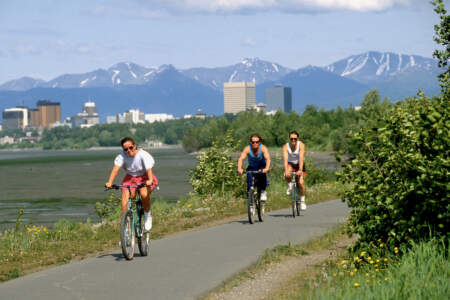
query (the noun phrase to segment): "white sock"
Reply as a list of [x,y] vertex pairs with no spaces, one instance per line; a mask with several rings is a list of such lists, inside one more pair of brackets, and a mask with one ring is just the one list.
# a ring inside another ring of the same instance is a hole
[[301,196],[301,202],[304,202],[305,200],[305,196]]
[[150,211],[146,212],[145,210],[144,213],[145,217],[149,217],[150,216],[151,218],[151,214]]

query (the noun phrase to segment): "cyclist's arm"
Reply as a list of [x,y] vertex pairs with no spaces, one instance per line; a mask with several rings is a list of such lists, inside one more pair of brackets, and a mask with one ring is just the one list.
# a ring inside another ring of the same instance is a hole
[[264,157],[266,161],[266,166],[263,170],[263,173],[267,173],[270,168],[271,162],[270,154],[266,146],[263,145],[262,148],[262,152]]
[[149,179],[147,180],[146,184],[147,186],[151,186],[153,182],[153,177],[152,168],[148,168],[150,169],[147,169],[147,175]]
[[285,144],[282,149],[283,162],[284,166],[285,174],[287,176],[291,176],[289,175],[288,160],[288,152],[287,145]]
[[243,173],[243,169],[242,168],[243,162],[247,157],[249,153],[249,147],[245,147],[241,154],[241,155],[238,160],[237,166],[238,172],[242,174]]
[[304,158],[306,149],[304,143],[300,142],[299,149],[299,167],[300,177],[304,177],[303,176]]
[[120,168],[120,166],[116,165],[115,164],[111,171],[108,182],[104,185],[109,188],[112,186],[112,185],[119,172]]

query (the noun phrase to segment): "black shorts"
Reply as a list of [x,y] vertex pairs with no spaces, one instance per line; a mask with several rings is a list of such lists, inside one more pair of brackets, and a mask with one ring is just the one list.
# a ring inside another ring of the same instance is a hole
[[[295,172],[299,170],[299,166],[298,162],[297,164],[294,164],[290,162],[287,163],[292,167]],[[306,167],[304,163],[303,168],[303,172],[305,173],[306,171]]]

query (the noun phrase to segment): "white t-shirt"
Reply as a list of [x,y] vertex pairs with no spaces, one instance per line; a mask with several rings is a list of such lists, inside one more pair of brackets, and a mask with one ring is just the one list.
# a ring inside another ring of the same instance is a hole
[[129,156],[124,152],[120,153],[115,159],[114,163],[116,166],[123,167],[126,173],[134,177],[139,176],[146,174],[146,170],[154,166],[155,162],[152,156],[147,152],[145,150],[139,149],[137,154],[133,157]]
[[288,155],[288,163],[297,164],[299,164],[299,149],[300,143],[301,142],[297,141],[297,145],[295,151],[292,151],[290,145],[290,143],[287,143]]

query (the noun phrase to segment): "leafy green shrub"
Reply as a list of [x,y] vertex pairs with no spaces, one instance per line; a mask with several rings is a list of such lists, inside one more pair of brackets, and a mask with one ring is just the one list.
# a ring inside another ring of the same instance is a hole
[[343,169],[339,176],[342,183],[352,183],[351,187],[343,193],[343,199],[352,208],[349,231],[360,236],[358,245],[363,246],[379,239],[386,242],[390,248],[410,240],[418,240],[425,237],[442,236],[448,239],[450,218],[449,183],[450,168],[449,151],[450,139],[449,100],[442,98],[432,100],[419,93],[418,98],[411,98],[395,105],[391,112],[381,117],[378,128],[363,127],[352,137],[362,147],[356,158]]
[[305,178],[305,183],[307,187],[317,184],[333,181],[335,178],[334,173],[325,169],[316,167],[312,159],[308,157],[305,159],[305,163],[307,175]]
[[244,193],[244,185],[240,175],[236,172],[236,162],[231,155],[231,147],[233,143],[231,132],[227,132],[226,140],[223,146],[220,146],[218,141],[213,142],[212,146],[198,156],[198,162],[195,168],[190,171],[190,182],[196,194],[205,196],[209,195],[210,196],[216,193],[224,194],[226,192],[231,192],[235,195],[240,195]]
[[118,196],[117,198],[114,193],[111,193],[105,201],[95,203],[95,210],[98,216],[102,221],[106,219],[108,219],[119,214],[115,212],[120,211],[120,206],[121,200]]

